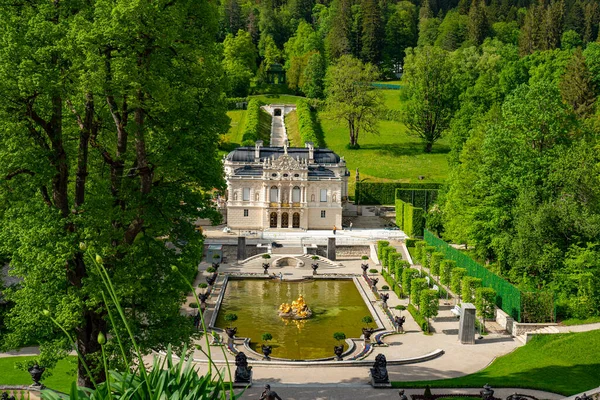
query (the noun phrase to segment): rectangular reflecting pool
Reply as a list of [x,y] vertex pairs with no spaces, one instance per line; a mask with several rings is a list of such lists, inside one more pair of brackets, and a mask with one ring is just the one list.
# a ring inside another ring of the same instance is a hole
[[[225,314],[236,313],[239,319],[231,324],[238,329],[236,336],[250,338],[252,348],[261,354],[262,334],[270,333],[274,338],[266,344],[273,346],[272,357],[295,359],[314,359],[334,356],[333,347],[339,344],[333,337],[334,332],[344,332],[348,338],[360,338],[363,317],[371,314],[352,280],[320,280],[295,282],[255,279],[240,280],[230,279],[228,283],[215,325],[220,328],[226,328]],[[300,294],[304,295],[304,300],[313,313],[311,318],[304,320],[290,320],[279,317],[278,308],[283,303],[292,303]]]

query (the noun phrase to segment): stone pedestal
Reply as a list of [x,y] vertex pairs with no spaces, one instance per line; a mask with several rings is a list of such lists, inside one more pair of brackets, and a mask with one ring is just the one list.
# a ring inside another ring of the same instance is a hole
[[327,252],[327,258],[333,261],[337,260],[336,259],[336,244],[335,237],[330,237],[329,239],[328,237]]
[[475,327],[476,309],[474,305],[470,303],[462,303],[462,313],[460,317],[459,329],[459,333],[458,337],[461,344],[475,344]]
[[237,260],[243,260],[247,258],[246,251],[246,237],[244,237],[240,236],[239,238],[238,236],[237,255]]

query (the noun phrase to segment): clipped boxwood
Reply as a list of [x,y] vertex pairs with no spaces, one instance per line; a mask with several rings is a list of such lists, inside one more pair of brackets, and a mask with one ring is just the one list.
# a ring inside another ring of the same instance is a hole
[[391,288],[387,285],[384,285],[380,288],[383,290],[388,290]]
[[217,270],[213,267],[208,267],[206,270],[206,272],[211,273],[213,273]]
[[189,307],[195,309],[199,308],[198,307],[198,304],[195,302],[191,302],[193,303],[189,303]]
[[375,274],[378,273],[378,270],[373,268],[371,269],[369,269],[369,273]]
[[315,127],[315,123],[313,114],[307,101],[302,99],[297,101],[296,106],[300,136],[304,143],[308,142],[312,142],[316,147],[321,147],[322,144],[317,135]]
[[415,321],[419,326],[423,332],[428,332],[428,325],[427,321],[418,311],[412,304],[409,304],[407,308],[409,312]]

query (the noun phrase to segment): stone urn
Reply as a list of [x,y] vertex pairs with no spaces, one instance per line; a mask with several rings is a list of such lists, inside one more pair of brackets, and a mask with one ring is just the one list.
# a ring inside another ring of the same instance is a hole
[[214,284],[216,280],[216,275],[212,275],[214,276],[206,277],[207,284],[210,286],[214,285]]
[[220,263],[216,262],[211,264],[213,265],[211,266],[216,270],[214,271],[218,270],[219,266],[220,268]]
[[364,338],[365,341],[369,341],[371,337],[372,333],[373,335],[374,329],[372,328],[362,328],[362,331]]
[[270,264],[268,263],[263,263],[262,266],[264,270],[264,273],[267,274],[268,274],[268,270],[270,266]]
[[225,332],[230,339],[234,339],[234,337],[237,332],[237,327],[230,327],[232,328],[227,328],[226,327]]
[[367,274],[366,273],[369,267],[369,265],[365,263],[360,265],[362,266],[361,267],[363,271],[363,274]]
[[342,355],[344,350],[344,346],[342,345],[336,346],[338,345],[334,346],[334,352],[338,361],[341,361],[342,359]]
[[45,368],[44,367],[40,367],[36,364],[31,367],[28,370],[32,378],[33,382],[34,382],[32,386],[37,387],[43,387],[43,385],[39,382],[45,370]]
[[317,270],[319,267],[318,263],[314,263],[310,265],[313,270],[313,275],[316,275],[317,274]]
[[266,360],[270,360],[270,357],[269,357],[272,352],[272,347],[267,345],[262,345],[262,351],[264,356]]

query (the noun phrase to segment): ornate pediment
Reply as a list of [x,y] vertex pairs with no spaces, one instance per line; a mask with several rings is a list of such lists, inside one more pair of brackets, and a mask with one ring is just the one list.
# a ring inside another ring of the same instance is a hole
[[280,170],[298,170],[302,168],[302,167],[298,160],[295,159],[288,154],[284,154],[279,157],[272,162],[272,168]]

